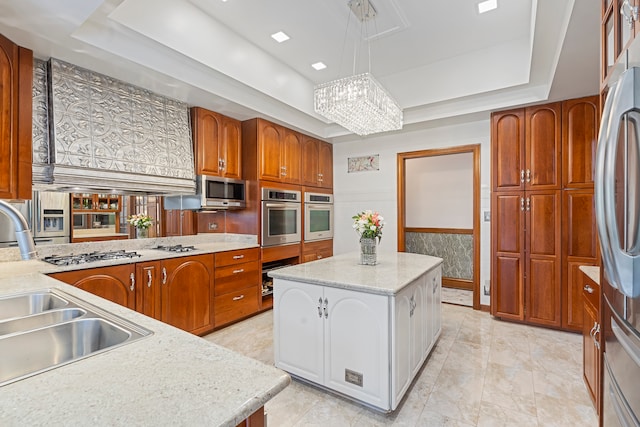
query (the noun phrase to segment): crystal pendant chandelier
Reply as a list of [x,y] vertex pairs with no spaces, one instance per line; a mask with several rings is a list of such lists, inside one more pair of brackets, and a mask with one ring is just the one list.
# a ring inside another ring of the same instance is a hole
[[[354,75],[318,85],[314,88],[314,110],[328,119],[361,136],[382,132],[401,129],[403,122],[403,112],[398,104],[373,77],[369,72],[361,74]],[[356,16],[362,21],[372,19],[375,15],[375,10],[368,0],[350,0],[348,5]]]

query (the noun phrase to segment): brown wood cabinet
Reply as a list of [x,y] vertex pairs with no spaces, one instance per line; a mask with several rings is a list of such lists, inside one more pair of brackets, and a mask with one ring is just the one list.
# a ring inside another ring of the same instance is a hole
[[492,134],[492,217],[492,262],[491,311],[494,316],[545,326],[582,330],[582,307],[579,290],[573,285],[579,265],[594,263],[595,238],[593,218],[593,170],[598,122],[597,97],[589,97],[493,113],[491,118]]
[[580,265],[595,265],[597,260],[596,230],[594,206],[594,189],[579,189],[577,190],[563,190],[563,222],[562,226],[563,242],[563,288],[562,293],[564,306],[562,324],[563,328],[579,332],[583,327],[583,293],[581,275],[579,269]]
[[250,249],[217,253],[215,257],[214,314],[214,323],[216,328],[239,320],[256,313],[259,309],[261,294],[260,263],[259,259],[260,248]]
[[303,242],[302,257],[304,263],[313,261],[333,256],[333,239],[325,240],[310,242]]
[[195,212],[190,210],[164,210],[164,225],[165,231],[164,236],[176,236],[193,235],[197,234],[197,216]]
[[599,102],[598,96],[592,96],[562,101],[562,164],[563,188],[593,188],[595,157],[600,117]]
[[304,135],[302,141],[302,185],[324,188],[333,188],[333,153],[332,144]]
[[134,310],[136,309],[136,289],[135,264],[126,264],[122,265],[79,270],[50,274],[51,277],[101,297]]
[[0,199],[32,199],[32,101],[33,61],[33,51],[21,47],[0,35],[0,184]]
[[161,260],[161,321],[195,334],[202,334],[210,331],[214,328],[213,309],[213,295],[214,273],[213,254],[191,256],[167,259]]
[[243,155],[244,173],[245,178],[250,180],[255,179],[294,184],[301,184],[301,156],[302,134],[272,123],[262,119],[253,119],[242,122]]
[[136,264],[136,304],[135,309],[139,312],[155,319],[162,321],[161,310],[161,301],[162,293],[161,289],[162,281],[162,265],[161,261],[150,261]]
[[584,321],[582,329],[583,337],[583,378],[588,391],[597,412],[599,413],[601,394],[600,395],[601,361],[601,354],[600,347],[602,343],[601,335],[600,314],[600,286],[585,274],[581,272],[580,276],[583,292]]
[[192,123],[195,151],[196,173],[202,175],[218,176],[237,179],[241,179],[242,167],[241,123],[239,121],[199,107],[193,107],[191,111],[192,115]]
[[631,8],[640,6],[640,1],[636,0],[602,0],[602,7],[601,34],[601,89],[605,86],[612,75],[612,71],[617,67],[623,70],[624,66],[624,55],[621,55],[629,46],[633,41],[640,30],[639,26],[637,21],[629,22],[622,14],[621,8],[626,1],[629,7],[624,6],[627,13]]

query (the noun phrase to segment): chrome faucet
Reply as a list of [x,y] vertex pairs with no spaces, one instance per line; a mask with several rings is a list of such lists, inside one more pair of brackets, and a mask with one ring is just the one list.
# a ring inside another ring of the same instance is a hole
[[0,199],[0,211],[8,216],[12,221],[16,230],[16,238],[20,250],[21,256],[23,260],[33,259],[37,259],[37,255],[34,241],[27,222],[23,215],[18,210],[8,203]]

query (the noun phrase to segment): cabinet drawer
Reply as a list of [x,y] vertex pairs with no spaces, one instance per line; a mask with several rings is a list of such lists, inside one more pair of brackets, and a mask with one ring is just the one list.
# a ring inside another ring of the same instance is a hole
[[256,285],[238,291],[223,295],[214,297],[214,326],[218,327],[225,324],[239,319],[257,312],[259,308],[259,287]]
[[[583,293],[584,299],[592,305],[595,310],[599,311],[600,307],[599,296],[600,290],[600,286],[597,284],[587,276],[583,274]],[[589,293],[588,289],[592,289],[594,291]]]
[[259,262],[256,261],[224,267],[215,268],[215,275],[214,290],[216,296],[226,294],[230,292],[234,292],[260,283]]
[[225,266],[232,265],[240,263],[244,263],[252,261],[257,261],[259,258],[259,248],[253,248],[249,249],[215,253],[215,267]]

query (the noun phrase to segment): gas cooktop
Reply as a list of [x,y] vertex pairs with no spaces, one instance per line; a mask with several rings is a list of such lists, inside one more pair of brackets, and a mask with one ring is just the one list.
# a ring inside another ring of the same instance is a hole
[[175,252],[189,252],[197,249],[193,246],[174,245],[172,246],[158,246],[152,249],[162,250],[164,251]]
[[117,250],[119,251],[100,252],[96,252],[80,254],[74,254],[62,256],[49,256],[44,258],[43,260],[49,263],[60,266],[74,265],[106,260],[123,259],[140,257],[141,255],[134,251],[130,252],[126,252],[125,250]]

